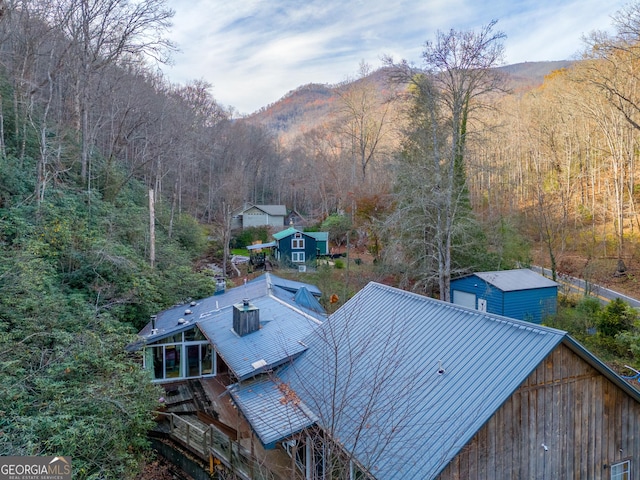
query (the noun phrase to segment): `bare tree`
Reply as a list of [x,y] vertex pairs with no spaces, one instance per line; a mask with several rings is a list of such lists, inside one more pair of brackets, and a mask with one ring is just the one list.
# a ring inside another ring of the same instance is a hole
[[[636,92],[640,86],[640,76],[636,70],[640,54],[640,2],[633,2],[624,7],[613,16],[613,24],[617,32],[612,36],[602,32],[594,32],[585,39],[588,47],[584,54],[584,61],[573,70],[572,79],[594,93],[589,96],[585,95],[579,105],[596,124],[605,140],[604,146],[611,161],[610,194],[607,198],[613,198],[614,220],[617,241],[618,273],[623,273],[626,269],[623,258],[624,252],[624,231],[625,217],[635,213],[635,178],[636,136],[640,128],[640,103]],[[619,122],[626,122],[627,128]]]
[[73,46],[73,59],[76,66],[76,76],[75,80],[77,125],[80,137],[81,151],[81,176],[90,190],[90,156],[92,124],[90,106],[97,93],[96,89],[100,83],[98,74],[108,65],[122,64],[132,59],[140,61],[146,58],[152,58],[158,61],[166,61],[166,54],[174,47],[164,36],[174,12],[165,7],[165,0],[144,0],[133,3],[123,0],[63,0],[58,3],[58,8],[54,15],[54,23],[61,25]]
[[372,70],[368,64],[361,61],[357,79],[344,82],[336,91],[339,99],[336,108],[336,125],[338,132],[346,138],[349,151],[352,158],[352,181],[356,184],[356,167],[359,171],[360,183],[365,181],[368,168],[377,157],[383,157],[385,153],[385,137],[389,136],[391,125],[391,104],[382,98],[381,90],[372,76]]
[[[423,246],[419,252],[413,250],[405,252],[406,257],[417,255],[429,260],[419,266],[428,269],[416,273],[428,281],[433,275],[433,267],[437,272],[440,299],[450,301],[450,283],[452,268],[452,252],[454,237],[463,243],[469,229],[463,228],[463,219],[471,220],[466,174],[465,153],[473,115],[478,109],[486,106],[486,95],[502,88],[502,77],[492,68],[502,61],[504,33],[493,31],[495,20],[477,32],[472,31],[460,32],[453,30],[446,33],[438,32],[435,42],[427,42],[423,53],[424,67],[418,70],[405,62],[395,66],[396,78],[409,85],[409,127],[400,168],[408,168],[406,177],[413,179],[400,190],[400,203],[404,203],[409,211],[418,212],[409,222],[405,222],[404,210],[399,211],[398,225],[409,238],[420,242]],[[415,180],[419,174],[422,187],[417,192]]]
[[[372,329],[366,339],[351,337],[352,328],[360,321],[361,306],[357,306],[348,313],[334,317],[315,332],[308,340],[312,342],[314,381],[310,381],[307,363],[300,369],[293,363],[283,377],[297,389],[296,394],[318,417],[317,427],[305,431],[298,438],[297,450],[303,449],[297,466],[306,474],[303,478],[347,480],[354,478],[372,478],[365,472],[383,459],[390,444],[399,440],[392,433],[406,428],[412,413],[411,395],[420,382],[420,376],[403,369],[402,349],[407,343],[406,333],[399,318],[387,318],[384,331]],[[403,391],[397,395],[389,395],[389,384],[403,384]],[[364,384],[362,374],[366,371],[369,376]]]

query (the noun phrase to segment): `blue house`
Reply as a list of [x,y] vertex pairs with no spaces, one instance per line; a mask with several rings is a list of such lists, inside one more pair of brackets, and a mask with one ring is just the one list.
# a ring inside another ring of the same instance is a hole
[[451,293],[452,303],[485,312],[496,314],[540,324],[545,317],[556,313],[557,305],[557,283],[528,269],[511,270],[487,272],[480,272],[451,281]]
[[275,242],[275,256],[277,260],[287,263],[291,263],[295,265],[301,265],[313,261],[319,256],[328,254],[328,232],[304,232],[291,227],[273,235]]

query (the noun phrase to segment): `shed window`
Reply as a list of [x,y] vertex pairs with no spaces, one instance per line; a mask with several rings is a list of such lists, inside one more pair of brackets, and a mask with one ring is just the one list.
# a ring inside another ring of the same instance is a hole
[[630,475],[630,466],[631,462],[628,460],[623,462],[618,463],[611,466],[611,480],[630,480],[631,476]]
[[296,233],[292,239],[292,249],[304,249],[305,247],[305,241],[301,233]]
[[305,253],[303,252],[292,252],[292,262],[297,263],[304,263],[305,261]]

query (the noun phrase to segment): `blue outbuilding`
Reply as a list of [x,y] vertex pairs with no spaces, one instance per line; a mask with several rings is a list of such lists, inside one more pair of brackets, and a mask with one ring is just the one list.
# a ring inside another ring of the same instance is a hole
[[546,316],[555,314],[557,309],[557,283],[528,269],[511,270],[487,272],[479,272],[460,278],[451,281],[451,295],[452,303],[485,312],[496,314],[540,324]]

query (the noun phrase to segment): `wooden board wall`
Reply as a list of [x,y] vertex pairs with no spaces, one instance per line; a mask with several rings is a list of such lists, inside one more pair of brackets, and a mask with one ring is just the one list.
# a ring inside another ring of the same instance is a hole
[[530,376],[440,474],[437,480],[522,479],[550,480],[565,479],[610,479],[610,464],[631,459],[631,479],[640,478],[640,404],[568,348],[561,344]]

